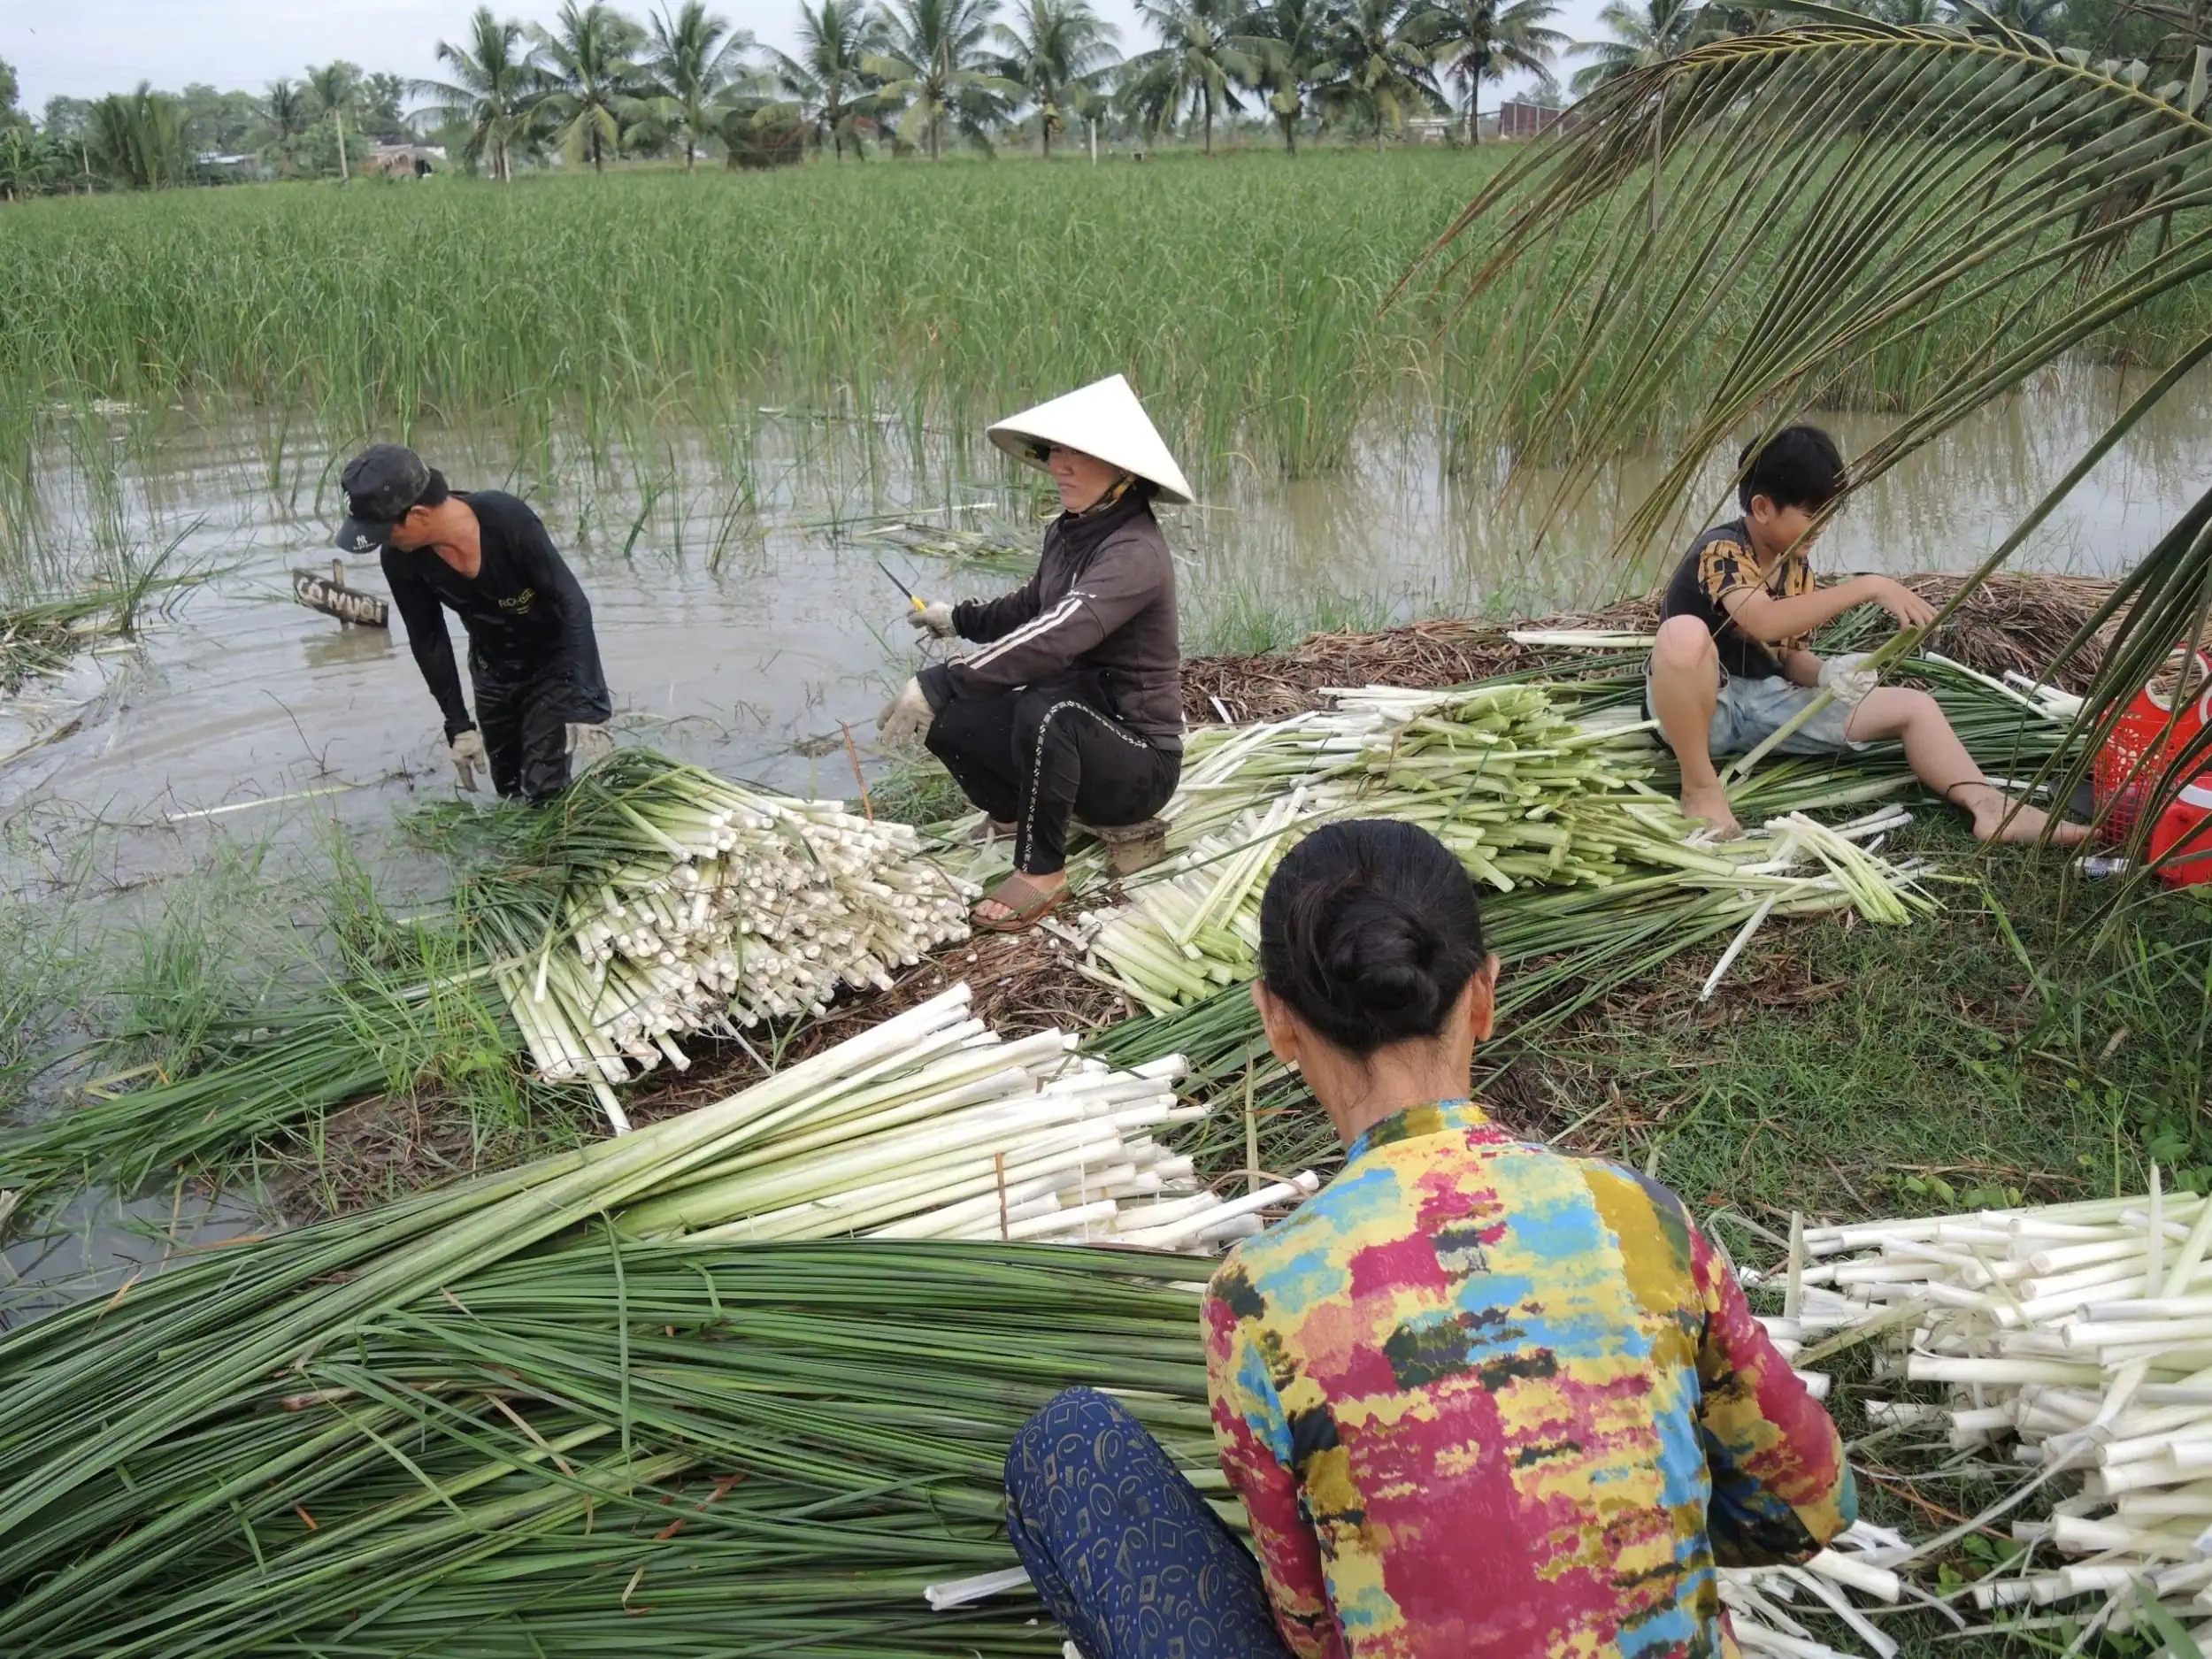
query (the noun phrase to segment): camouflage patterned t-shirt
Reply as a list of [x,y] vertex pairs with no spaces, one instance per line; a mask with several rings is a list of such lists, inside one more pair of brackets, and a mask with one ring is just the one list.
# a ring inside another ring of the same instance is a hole
[[1538,1655],[1732,1656],[1713,1566],[1807,1558],[1855,1517],[1855,1494],[1834,1425],[1771,1345],[1726,1268],[1670,1191],[1624,1170],[1513,1141],[1470,1102],[1410,1108],[1374,1126],[1353,1146],[1336,1180],[1294,1215],[1239,1247],[1215,1274],[1204,1305],[1213,1412],[1225,1472],[1243,1500],[1279,1628],[1301,1659],[1537,1659]]

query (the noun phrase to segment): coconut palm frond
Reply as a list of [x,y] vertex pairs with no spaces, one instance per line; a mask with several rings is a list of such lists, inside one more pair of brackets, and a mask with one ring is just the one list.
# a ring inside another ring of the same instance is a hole
[[[1897,420],[1852,466],[1861,485],[2028,377],[2085,349],[2168,371],[2111,424],[2080,470],[2145,415],[2212,346],[2203,277],[2211,273],[2212,134],[2203,56],[2188,80],[2157,85],[2143,65],[2100,62],[2019,32],[1968,4],[1962,27],[1901,26],[1802,4],[1790,27],[1708,43],[1608,80],[1549,141],[1532,146],[1477,198],[1432,250],[1423,269],[1450,295],[1513,286],[1511,391],[1499,407],[1532,411],[1484,435],[1588,479],[1597,458],[1663,434],[1670,463],[1622,539],[1644,546],[1714,503],[1693,495],[1707,457],[1809,405],[1865,397],[1874,383]],[[2179,523],[2128,580],[2119,630],[2084,718],[2104,718],[2178,640],[2201,634],[2212,590],[2212,507]],[[1930,331],[1944,331],[1946,368],[1924,370],[1914,354]],[[2056,503],[2056,494],[1991,557],[1993,569]]]
[[[1685,423],[1678,459],[1631,532],[1640,538],[1663,528],[1704,456],[1778,395],[1806,403],[1848,388],[1870,361],[1932,326],[1972,328],[1979,343],[1949,373],[1924,377],[1904,395],[1905,418],[1856,467],[1870,478],[1985,401],[2212,268],[2212,226],[2175,217],[2212,201],[2212,133],[2202,81],[2162,88],[1986,21],[1976,30],[1900,27],[1826,12],[1805,27],[1719,41],[1617,77],[1577,107],[1578,119],[1500,173],[1431,250],[1428,270],[1477,294],[1513,277],[1522,300],[1516,377],[1538,410],[1515,435],[1529,451],[1583,459]],[[1554,280],[1527,282],[1533,264]]]

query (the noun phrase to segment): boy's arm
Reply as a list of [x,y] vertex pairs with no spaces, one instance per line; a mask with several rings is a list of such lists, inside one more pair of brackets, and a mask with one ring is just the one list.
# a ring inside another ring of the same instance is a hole
[[1934,619],[1935,608],[1895,580],[1881,575],[1862,575],[1787,598],[1778,598],[1755,584],[1732,587],[1717,596],[1733,625],[1744,634],[1763,644],[1801,639],[1851,609],[1865,603],[1878,603],[1902,626],[1922,626]]
[[1787,651],[1782,657],[1785,674],[1791,683],[1801,687],[1811,688],[1817,685],[1823,659],[1810,650],[1801,648]]

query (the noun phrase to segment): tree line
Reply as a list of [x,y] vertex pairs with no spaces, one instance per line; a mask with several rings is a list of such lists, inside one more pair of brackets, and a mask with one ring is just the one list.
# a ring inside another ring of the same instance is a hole
[[[1546,104],[1713,37],[1778,27],[1776,16],[1717,0],[1609,0],[1600,14],[1605,38],[1575,42],[1553,27],[1558,0],[1136,0],[1149,40],[1125,57],[1115,31],[1086,0],[800,0],[795,51],[769,50],[695,0],[637,19],[603,0],[566,0],[551,28],[522,24],[478,5],[460,38],[437,42],[438,77],[411,81],[336,61],[250,95],[195,85],[174,96],[147,85],[93,101],[53,98],[36,122],[17,111],[14,73],[0,62],[0,198],[94,187],[154,189],[207,176],[204,157],[247,155],[274,177],[348,176],[372,142],[442,137],[468,169],[505,181],[518,167],[659,157],[764,165],[817,150],[839,162],[881,151],[941,157],[948,146],[1035,142],[1045,157],[1083,122],[1142,142],[1181,134],[1211,150],[1217,126],[1258,122],[1294,154],[1301,137],[1333,133],[1383,142],[1422,118],[1478,142],[1483,87],[1524,75]],[[2129,0],[2000,0],[1964,12],[2104,54],[2130,55],[2148,22]],[[1948,20],[1949,0],[1858,0],[1859,7],[1899,23]],[[1562,86],[1561,67],[1571,53],[1587,59]]]

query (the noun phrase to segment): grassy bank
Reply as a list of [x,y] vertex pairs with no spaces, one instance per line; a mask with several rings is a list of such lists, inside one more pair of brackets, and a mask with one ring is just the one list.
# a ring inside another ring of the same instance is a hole
[[1914,841],[1970,875],[1941,918],[1905,929],[1798,926],[1754,943],[1709,1002],[1696,995],[1713,953],[1688,958],[1612,997],[1514,1058],[1493,1087],[1501,1114],[1517,1127],[1653,1170],[1703,1213],[1732,1209],[1785,1232],[1789,1211],[1857,1217],[2058,1201],[2142,1188],[2149,1159],[2195,1191],[2212,1187],[2212,904],[2181,893],[2148,895],[2105,937],[2085,926],[2085,893],[2066,887],[2057,856],[2011,851],[1981,856],[1947,818],[1918,827]]

